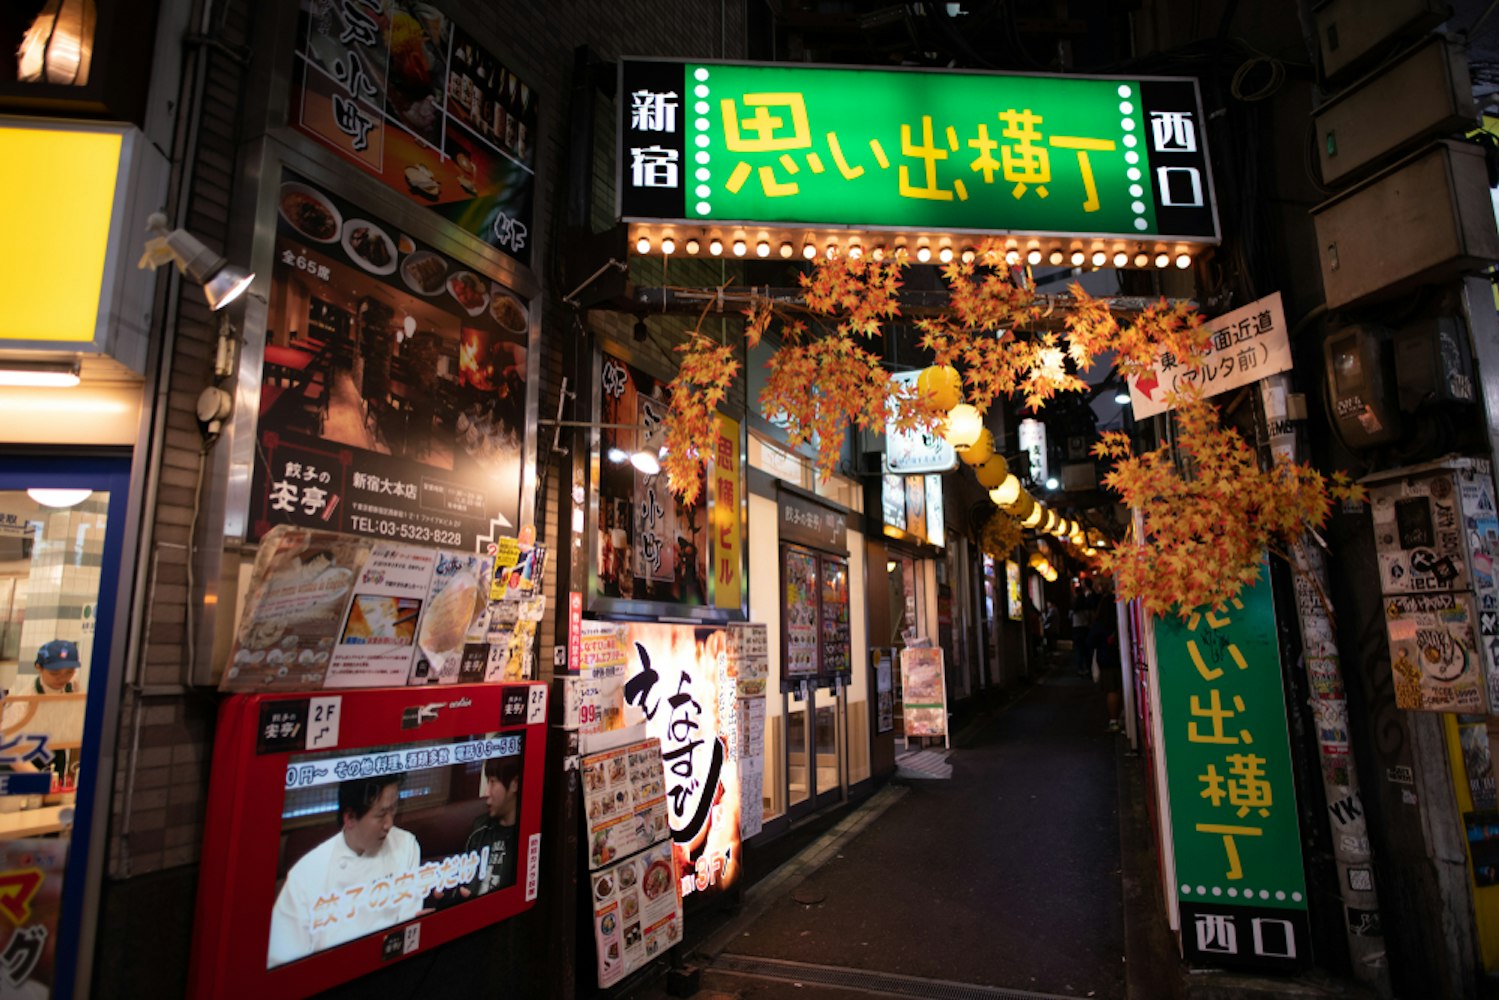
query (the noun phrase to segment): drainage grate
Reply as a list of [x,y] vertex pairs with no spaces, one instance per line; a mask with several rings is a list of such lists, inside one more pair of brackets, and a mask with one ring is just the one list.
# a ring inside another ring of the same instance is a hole
[[752,977],[855,989],[896,997],[914,997],[923,1000],[1076,1000],[1076,997],[998,987],[991,987],[854,969],[720,953],[710,966],[713,971],[737,974]]

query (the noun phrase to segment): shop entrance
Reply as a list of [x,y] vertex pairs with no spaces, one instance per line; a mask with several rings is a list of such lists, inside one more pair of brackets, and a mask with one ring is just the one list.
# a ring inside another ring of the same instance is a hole
[[846,691],[850,672],[848,557],[783,543],[782,560],[785,600],[784,614],[787,670],[782,685],[787,802],[787,814],[791,821],[847,796],[846,713]]
[[110,674],[119,667],[110,662],[111,627],[116,606],[129,476],[128,461],[102,458],[0,458],[0,686],[5,693],[0,705],[0,772],[0,870],[34,869],[41,874],[28,899],[33,914],[51,913],[45,928],[50,938],[27,978],[51,986],[52,995],[71,996],[88,886],[97,885],[100,857],[89,849],[94,808],[101,785],[96,767]]

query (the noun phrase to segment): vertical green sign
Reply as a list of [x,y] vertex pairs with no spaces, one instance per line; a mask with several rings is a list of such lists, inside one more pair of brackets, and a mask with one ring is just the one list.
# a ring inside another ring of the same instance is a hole
[[1295,969],[1309,962],[1304,873],[1271,586],[1267,564],[1257,585],[1246,589],[1220,613],[1200,608],[1185,620],[1171,615],[1155,623],[1162,726],[1170,795],[1176,878],[1184,948],[1189,958],[1217,964],[1270,969]]

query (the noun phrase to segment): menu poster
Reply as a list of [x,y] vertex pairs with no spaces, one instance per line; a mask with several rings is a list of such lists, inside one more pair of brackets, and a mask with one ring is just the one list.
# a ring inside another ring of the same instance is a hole
[[547,552],[546,546],[537,544],[522,546],[514,539],[502,539],[494,558],[491,599],[495,601],[517,601],[539,594],[546,566]]
[[769,672],[767,627],[761,623],[732,626],[730,660],[735,666],[738,726],[738,766],[740,786],[740,839],[756,836],[763,827],[764,799],[763,795],[765,760],[764,742],[766,705],[765,694]]
[[788,678],[815,676],[818,671],[818,629],[817,560],[813,554],[787,549],[784,558],[785,616],[784,632],[785,640],[784,675]]
[[411,667],[411,684],[458,684],[467,653],[472,663],[488,664],[489,595],[491,583],[492,561],[482,556],[444,552],[439,554],[434,570],[429,605],[419,624],[417,638],[417,655]]
[[844,560],[824,557],[822,561],[822,590],[821,623],[823,635],[823,668],[827,673],[849,675],[851,670],[848,568]]
[[[741,749],[756,746],[742,738],[746,698],[740,697],[739,676],[747,658],[735,636],[741,627],[587,621],[583,623],[580,731],[588,735],[640,725],[661,743],[666,769],[666,806],[675,852],[675,870],[684,895],[732,886],[741,873],[741,779],[755,766],[741,760]],[[753,675],[746,679],[751,690],[763,689],[764,681]],[[759,674],[758,666],[750,665],[748,673]]]
[[682,915],[681,898],[672,875],[672,846],[668,843],[661,843],[593,874],[591,880],[593,916],[597,949],[599,986],[607,988],[681,940]]
[[324,688],[351,688],[405,685],[411,670],[418,621],[427,598],[439,554],[434,550],[376,542],[354,585],[354,593],[337,646],[333,650]]
[[279,187],[275,254],[266,324],[253,479],[247,534],[253,542],[279,523],[392,540],[477,551],[519,521],[530,306],[506,288],[419,244],[395,227],[372,219],[361,209],[287,170]]
[[354,580],[361,574],[375,544],[360,538],[280,526],[264,538],[252,573],[248,596],[231,656],[220,685],[222,689],[267,692],[323,688],[334,648],[343,632]]
[[488,640],[488,656],[482,678],[474,678],[492,682],[533,679],[535,675],[534,642],[537,627],[544,615],[546,600],[544,596],[539,595],[521,600],[506,600],[491,604]]
[[657,739],[648,739],[583,757],[582,771],[590,869],[597,869],[669,837],[667,810],[661,747]]
[[870,652],[875,664],[876,715],[876,732],[880,734],[892,731],[894,724],[894,702],[891,654],[890,649],[875,649]]
[[6,997],[43,998],[50,996],[55,985],[55,952],[69,839],[22,839],[7,841],[0,845],[0,886],[4,889],[7,933],[0,934],[0,994]]
[[684,507],[667,487],[666,475],[642,473],[628,459],[637,451],[654,451],[664,445],[665,383],[605,353],[602,364],[600,449],[603,457],[598,474],[597,595],[603,597],[698,607],[708,604],[708,571],[709,533],[706,490],[695,505]]
[[392,189],[525,264],[530,258],[538,94],[432,5],[411,0],[346,0],[338,5],[320,0],[302,0],[290,118],[295,127],[343,154]]
[[902,676],[904,735],[909,738],[915,736],[944,736],[946,732],[946,707],[943,651],[940,647],[926,648],[906,648],[901,651],[901,672]]

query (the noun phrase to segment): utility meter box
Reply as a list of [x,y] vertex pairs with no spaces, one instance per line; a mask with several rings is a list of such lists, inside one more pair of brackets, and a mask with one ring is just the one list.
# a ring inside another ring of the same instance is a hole
[[1397,706],[1404,709],[1461,712],[1499,711],[1499,589],[1496,585],[1494,559],[1499,552],[1499,529],[1491,467],[1487,460],[1453,457],[1440,462],[1393,471],[1362,480],[1370,492],[1374,532]]

